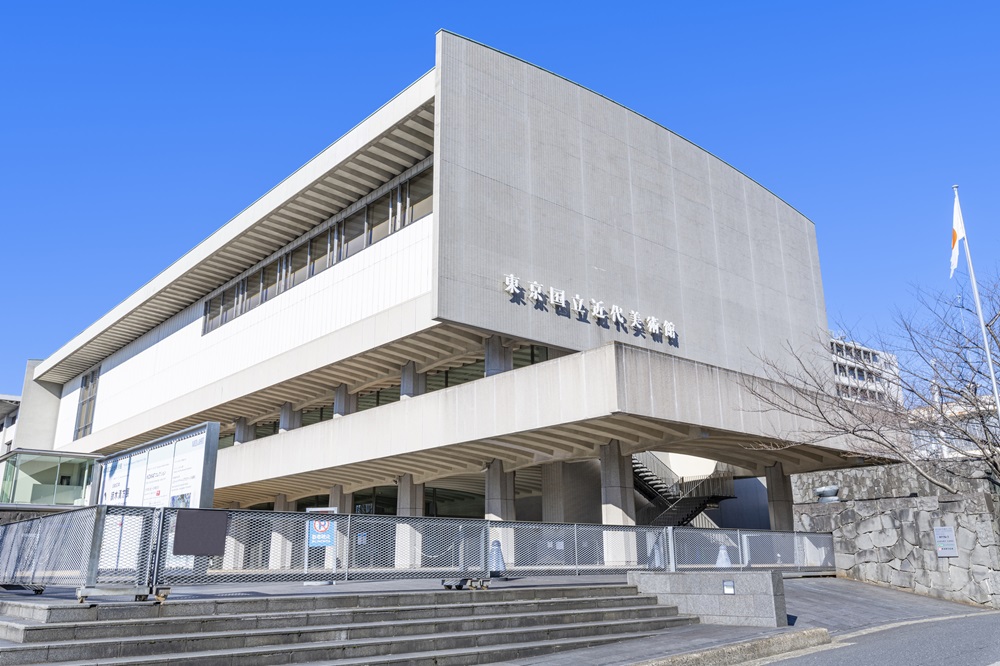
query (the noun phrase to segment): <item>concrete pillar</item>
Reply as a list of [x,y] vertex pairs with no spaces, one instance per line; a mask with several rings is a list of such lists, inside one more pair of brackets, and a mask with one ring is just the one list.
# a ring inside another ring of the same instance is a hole
[[485,371],[484,375],[487,377],[504,372],[508,371],[513,369],[513,362],[512,349],[502,346],[500,335],[494,335],[486,339],[484,344],[485,358]]
[[[347,558],[349,545],[348,520],[339,518],[336,522],[336,544],[334,548],[325,548],[324,565],[326,569],[336,569],[343,566]],[[353,493],[346,493],[342,484],[335,484],[330,487],[328,506],[337,510],[337,514],[348,514],[353,512]]]
[[[395,539],[395,568],[416,568],[422,565],[422,535],[419,523],[413,524],[397,523]],[[413,474],[405,474],[399,477],[397,487],[397,517],[406,517],[423,516],[424,510],[424,485],[413,482]]]
[[[602,496],[602,522],[606,525],[635,525],[633,473],[631,462],[631,456],[622,456],[620,444],[616,439],[608,444],[600,447],[600,453]],[[608,566],[631,566],[637,564],[637,547],[636,534],[631,531],[606,531],[603,536],[604,554],[604,563]]]
[[493,460],[487,467],[486,476],[485,499],[485,516],[486,520],[509,521],[516,520],[515,505],[514,473],[505,473],[502,460]]
[[302,415],[301,410],[294,410],[291,402],[286,402],[281,406],[279,418],[279,432],[282,433],[300,427],[302,422]]
[[565,523],[565,499],[563,474],[564,462],[553,462],[541,466],[542,479],[542,521],[548,523]]
[[234,444],[237,445],[243,444],[254,440],[256,435],[256,428],[255,424],[249,424],[245,417],[239,417],[235,422],[235,429]]
[[330,488],[329,495],[329,501],[328,506],[332,508],[336,508],[338,514],[347,514],[353,512],[353,493],[345,493],[344,488],[342,484],[335,484]]
[[[269,569],[287,569],[291,568],[292,550],[292,542],[290,536],[291,521],[277,521],[272,522],[272,529],[269,553]],[[287,511],[292,510],[285,494],[276,494],[274,504],[274,511]]]
[[600,447],[601,481],[602,487],[602,523],[609,525],[635,525],[635,516],[633,473],[630,456],[621,455],[620,444],[616,439],[608,444]]
[[[225,541],[225,548],[221,568],[228,570],[238,570],[244,568],[245,556],[245,544],[232,534],[227,534]],[[240,509],[240,502],[230,502],[227,506],[228,509]],[[235,533],[240,533],[240,530],[236,530]],[[238,521],[238,517],[233,519]]]
[[347,384],[341,384],[336,387],[335,392],[333,408],[334,417],[344,416],[353,413],[357,411],[357,395],[349,393]]
[[770,520],[771,530],[794,531],[792,490],[789,476],[784,474],[782,464],[779,462],[765,468],[765,476],[767,489],[768,509]]
[[412,474],[404,474],[399,477],[397,491],[397,516],[407,517],[424,515],[424,484],[414,483]]
[[406,398],[421,395],[426,392],[426,373],[417,373],[414,361],[410,361],[402,366],[401,377],[400,394],[401,398]]

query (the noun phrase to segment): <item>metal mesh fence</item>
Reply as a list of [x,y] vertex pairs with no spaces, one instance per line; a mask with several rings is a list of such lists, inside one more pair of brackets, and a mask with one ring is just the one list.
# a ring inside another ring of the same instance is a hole
[[6,525],[0,527],[0,583],[33,586],[56,585],[76,585],[85,582],[90,556],[97,510],[93,508],[81,509]]
[[600,574],[631,570],[764,569],[822,571],[834,569],[832,535],[795,533],[747,530],[511,522],[461,519],[228,510],[223,554],[212,556],[174,555],[174,539],[179,508],[92,507],[0,527],[0,584],[120,586],[144,587],[235,583],[409,578]]

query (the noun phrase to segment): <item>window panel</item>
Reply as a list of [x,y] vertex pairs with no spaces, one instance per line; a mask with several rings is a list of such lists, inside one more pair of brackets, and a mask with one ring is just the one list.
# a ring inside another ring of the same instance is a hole
[[433,169],[429,169],[414,177],[409,182],[409,194],[410,204],[409,223],[414,222],[432,213]]
[[256,271],[246,278],[246,291],[243,311],[246,312],[258,306],[261,301],[261,271]]
[[330,266],[330,231],[317,236],[310,241],[310,260],[312,268],[312,274],[316,275]]
[[368,245],[371,245],[386,237],[389,233],[389,229],[391,209],[390,205],[391,197],[387,193],[368,206],[368,226],[370,230]]
[[344,243],[342,258],[346,258],[355,254],[364,247],[365,217],[365,211],[362,209],[349,217],[342,223]]
[[286,257],[288,267],[286,284],[288,288],[298,285],[305,281],[308,275],[308,246],[304,245],[290,252]]
[[278,269],[278,259],[266,265],[262,270],[263,274],[263,285],[261,297],[263,302],[273,297],[278,293],[277,285]]

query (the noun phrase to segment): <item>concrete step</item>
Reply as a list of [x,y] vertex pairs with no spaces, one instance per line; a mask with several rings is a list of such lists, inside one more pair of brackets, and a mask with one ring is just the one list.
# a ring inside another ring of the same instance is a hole
[[507,601],[609,597],[638,594],[635,588],[623,585],[580,586],[517,588],[478,590],[350,594],[331,594],[257,597],[234,597],[202,600],[168,599],[166,603],[146,602],[97,603],[81,604],[70,602],[45,603],[43,596],[32,601],[0,600],[0,616],[45,622],[128,621],[149,618],[185,616],[201,616],[324,610],[342,608],[370,608],[418,605],[443,605],[481,602],[494,603]]
[[383,608],[358,608],[270,613],[144,618],[126,622],[110,621],[42,623],[18,618],[0,618],[0,639],[21,643],[36,643],[71,640],[82,640],[228,631],[244,631],[252,629],[281,629],[366,622],[389,622],[428,619],[466,618],[477,616],[568,613],[599,610],[610,611],[624,609],[629,612],[651,607],[667,613],[674,612],[670,607],[657,607],[655,597],[644,595],[628,596],[582,597],[566,599],[516,600],[490,604],[474,603],[403,606]]
[[696,623],[698,618],[679,616],[636,620],[632,619],[601,623],[577,623],[527,628],[520,627],[487,631],[446,632],[432,635],[398,636],[360,640],[343,639],[299,644],[256,646],[246,644],[254,638],[230,635],[213,646],[196,651],[147,654],[132,654],[130,648],[142,646],[141,642],[121,641],[109,644],[98,654],[80,654],[81,643],[7,649],[0,652],[0,666],[41,663],[80,666],[84,664],[127,664],[165,666],[255,666],[267,664],[309,663],[366,664],[402,663],[417,664],[461,664],[486,663],[646,636],[662,632],[671,627]]

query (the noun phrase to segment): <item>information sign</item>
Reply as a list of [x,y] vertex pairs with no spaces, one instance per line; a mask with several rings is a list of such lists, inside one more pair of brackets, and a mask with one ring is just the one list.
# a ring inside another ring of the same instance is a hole
[[938,557],[957,557],[959,556],[954,528],[949,526],[947,527],[934,527],[935,544]]

